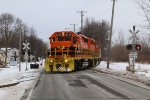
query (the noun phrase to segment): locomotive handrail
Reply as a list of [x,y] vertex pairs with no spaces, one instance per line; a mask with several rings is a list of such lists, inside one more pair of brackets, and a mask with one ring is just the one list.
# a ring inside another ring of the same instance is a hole
[[75,57],[76,57],[78,45],[76,41],[76,43],[75,53]]
[[63,57],[63,47],[62,49],[62,59]]
[[50,49],[50,57],[51,55],[51,47]]
[[67,48],[67,55],[68,57],[68,52],[69,48]]
[[55,59],[56,57],[56,47],[55,49]]
[[75,49],[75,58],[76,56],[76,47]]

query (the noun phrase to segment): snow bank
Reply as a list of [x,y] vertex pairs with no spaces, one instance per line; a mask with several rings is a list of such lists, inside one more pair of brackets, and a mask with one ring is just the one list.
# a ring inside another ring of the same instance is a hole
[[107,62],[103,61],[94,69],[97,69],[98,71],[111,74],[123,77],[137,81],[139,81],[147,85],[150,85],[150,64],[145,64],[135,63],[135,73],[132,73],[128,71],[126,71],[126,67],[129,66],[128,63],[123,63],[121,62],[117,63],[113,63],[111,62],[109,66],[111,68],[109,69],[105,68],[107,67]]
[[[18,84],[13,86],[0,88],[0,99],[3,100],[20,100],[23,96],[23,94],[28,90],[29,93],[30,91],[34,86],[34,84],[36,84],[36,82],[39,78],[41,74],[41,69],[42,71],[43,66],[40,66],[40,69],[30,69],[30,63],[27,64],[27,69],[29,70],[26,70],[26,63],[21,63],[21,71],[19,71],[19,67],[17,66],[9,66],[9,68],[0,68],[0,86],[2,85],[16,83],[20,83]],[[38,63],[40,63],[39,61]]]

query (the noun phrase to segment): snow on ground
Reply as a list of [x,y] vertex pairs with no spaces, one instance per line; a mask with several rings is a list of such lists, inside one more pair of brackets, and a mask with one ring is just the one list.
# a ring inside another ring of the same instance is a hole
[[129,79],[133,79],[134,80],[139,81],[147,85],[150,85],[150,64],[147,64],[135,63],[135,73],[134,73],[127,71],[126,72],[126,67],[130,65],[126,62],[127,63],[119,62],[120,63],[110,62],[109,68],[111,69],[107,69],[107,67],[106,69],[107,63],[106,61],[102,61],[95,69],[99,70],[99,71],[111,74],[118,76],[124,77]]
[[[9,66],[9,68],[0,68],[0,86],[13,83],[17,83],[16,85],[8,87],[1,87],[0,90],[0,100],[24,100],[26,99],[29,94],[30,96],[31,91],[36,83],[41,74],[41,70],[43,69],[43,65],[42,67],[41,65],[39,69],[30,69],[30,64],[29,62],[27,66],[28,70],[26,70],[26,63],[22,63],[21,66],[21,70],[20,72],[18,66]],[[95,68],[97,70],[111,74],[112,74],[123,77],[136,80],[146,84],[150,85],[150,64],[144,64],[136,63],[135,69],[136,71],[137,72],[133,73],[126,71],[126,67],[128,66],[128,63],[121,63],[123,62],[117,63],[110,63],[110,69],[108,69],[106,68],[107,64],[107,62],[103,61]]]
[[[142,75],[144,75],[146,77],[150,77],[150,64],[145,64],[135,63],[135,70],[136,72],[135,73]],[[109,66],[110,68],[111,69],[115,71],[125,72],[126,71],[126,67],[130,65],[127,63],[125,63],[121,62],[117,63],[113,62],[115,63],[112,62],[111,61]],[[99,68],[97,69],[102,68],[106,68],[107,64],[107,62],[103,61],[99,64],[101,65],[99,65],[95,68]]]
[[[41,67],[38,69],[30,69],[30,63],[27,64],[27,69],[29,70],[26,70],[26,63],[21,63],[21,70],[20,72],[18,66],[10,66],[7,68],[0,68],[0,85],[1,89],[0,87],[0,100],[20,100],[22,97],[22,100],[25,98],[27,98],[27,95],[26,94],[29,94],[30,90],[32,90],[32,89],[36,83],[41,74],[41,71],[43,66],[39,66]],[[7,85],[8,84],[16,84],[13,86],[1,87],[1,86]],[[22,95],[24,95],[25,93],[25,96]]]

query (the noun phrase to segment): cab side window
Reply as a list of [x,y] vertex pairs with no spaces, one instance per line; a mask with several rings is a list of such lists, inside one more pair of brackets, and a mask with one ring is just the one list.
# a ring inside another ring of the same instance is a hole
[[55,38],[52,38],[51,41],[54,42],[55,40]]

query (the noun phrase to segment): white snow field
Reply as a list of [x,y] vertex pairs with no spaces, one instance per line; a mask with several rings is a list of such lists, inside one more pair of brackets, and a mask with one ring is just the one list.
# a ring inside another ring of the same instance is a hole
[[9,68],[0,68],[0,100],[25,100],[29,97],[27,96],[30,95],[31,91],[34,87],[41,74],[42,67],[41,65],[39,69],[30,69],[30,63],[27,64],[28,71],[27,69],[26,71],[26,63],[22,63],[21,66],[21,70],[20,72],[18,66],[9,66]]
[[95,69],[101,72],[107,73],[122,77],[129,79],[135,80],[136,81],[141,82],[145,84],[150,86],[150,64],[147,64],[135,63],[135,73],[134,73],[127,71],[126,72],[126,67],[129,66],[128,62],[123,63],[123,62],[116,63],[114,62],[110,62],[109,68],[111,69],[106,68],[107,64],[107,63],[106,61],[102,61],[98,66],[93,69]]
[[[145,64],[135,63],[135,74],[142,75],[146,77],[150,77],[150,64]],[[126,63],[118,62],[120,63],[110,62],[110,66],[109,64],[110,68],[110,70],[121,72],[123,73],[126,72],[126,67],[130,65],[127,63]],[[98,69],[105,69],[107,65],[107,62],[103,61],[100,63],[101,64],[96,67]]]

